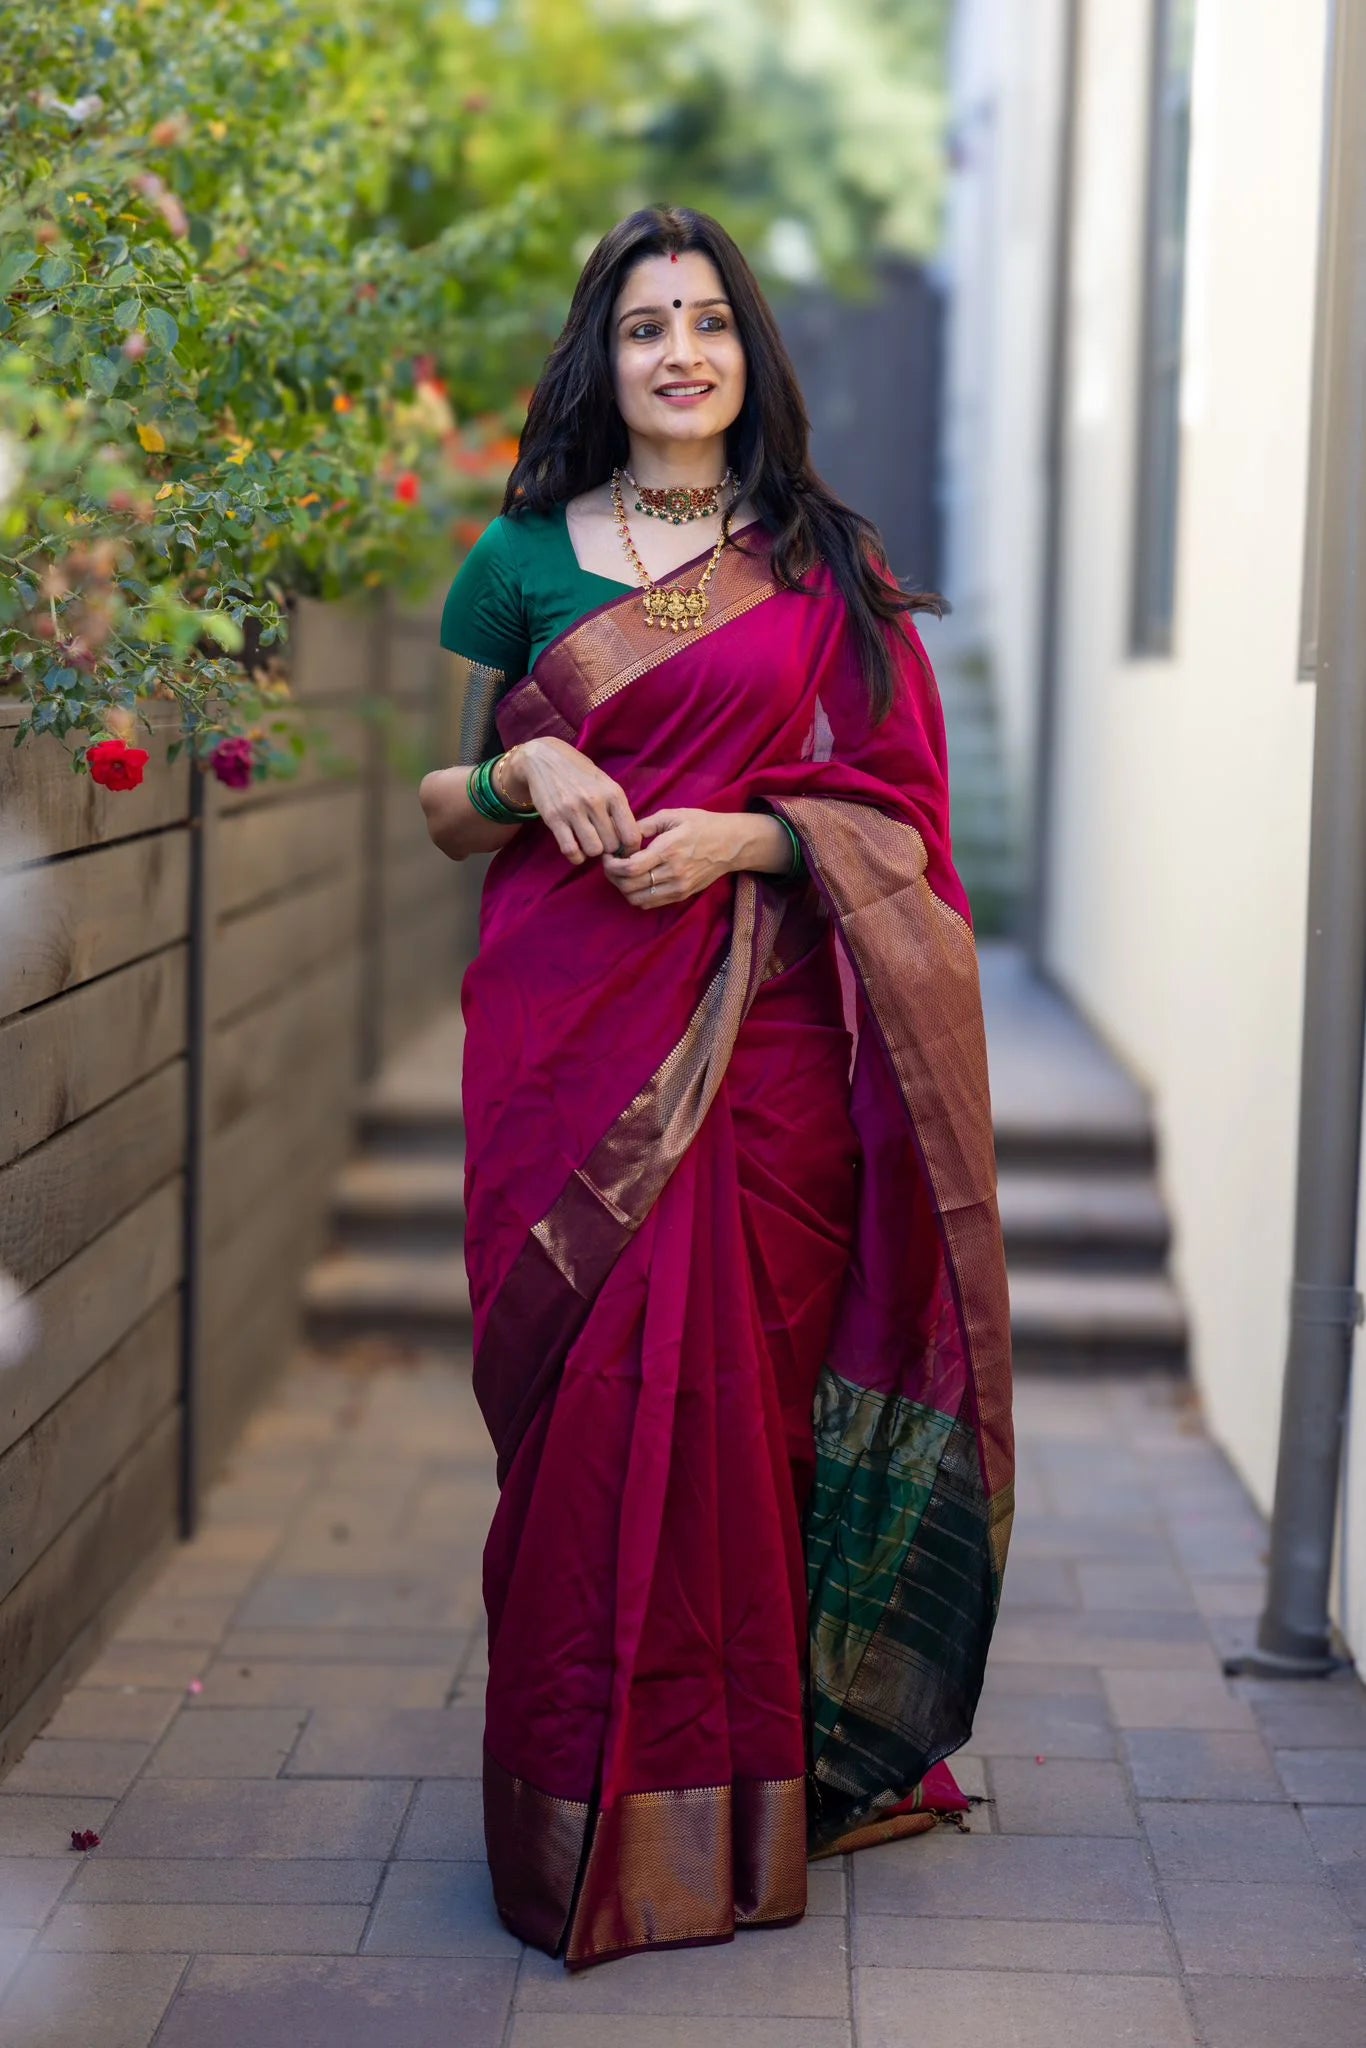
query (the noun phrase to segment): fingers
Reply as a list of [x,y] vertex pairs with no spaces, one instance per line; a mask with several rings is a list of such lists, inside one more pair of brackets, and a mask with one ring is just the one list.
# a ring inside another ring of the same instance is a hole
[[567,821],[544,818],[561,852],[572,865],[581,865],[585,859],[571,826]]
[[616,832],[616,838],[610,849],[614,853],[623,848],[629,853],[637,850],[642,845],[642,829],[632,814],[629,802],[624,791],[615,788],[607,798],[608,821]]

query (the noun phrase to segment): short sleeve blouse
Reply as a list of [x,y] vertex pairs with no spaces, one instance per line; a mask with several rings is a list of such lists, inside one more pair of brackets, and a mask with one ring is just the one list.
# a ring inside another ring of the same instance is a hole
[[562,505],[547,513],[496,517],[471,549],[453,580],[444,603],[440,645],[472,662],[500,670],[510,683],[522,679],[551,640],[590,612],[634,586],[582,570],[575,555]]

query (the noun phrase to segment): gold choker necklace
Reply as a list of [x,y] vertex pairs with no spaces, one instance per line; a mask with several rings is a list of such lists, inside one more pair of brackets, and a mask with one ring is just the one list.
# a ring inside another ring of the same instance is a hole
[[709,486],[646,487],[638,483],[628,468],[623,468],[621,472],[637,493],[634,510],[647,516],[663,519],[675,525],[689,523],[699,518],[715,516],[720,509],[721,494],[735,481],[729,467],[719,482]]
[[700,625],[709,607],[707,586],[717,566],[726,538],[724,530],[719,537],[698,583],[691,590],[675,585],[661,588],[656,586],[639,555],[630,534],[621,489],[622,470],[614,469],[611,480],[611,497],[615,519],[624,549],[644,589],[643,606],[647,625],[676,632]]

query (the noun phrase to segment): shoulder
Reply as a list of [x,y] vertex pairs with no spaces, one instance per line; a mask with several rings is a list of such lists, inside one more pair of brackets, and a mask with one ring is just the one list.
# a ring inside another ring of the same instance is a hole
[[506,517],[494,518],[471,547],[452,580],[443,607],[441,645],[472,659],[502,666],[521,634],[522,600],[522,574]]

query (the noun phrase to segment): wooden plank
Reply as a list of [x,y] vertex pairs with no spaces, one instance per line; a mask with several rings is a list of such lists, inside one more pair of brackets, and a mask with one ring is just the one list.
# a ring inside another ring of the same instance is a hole
[[211,1033],[206,1053],[209,1131],[217,1135],[240,1116],[271,1101],[277,1107],[300,1073],[307,1070],[319,1041],[344,1019],[358,1014],[361,956],[353,947],[286,982],[272,1001],[260,1003]]
[[286,1100],[267,1100],[212,1137],[207,1147],[204,1225],[209,1246],[226,1240],[271,1183],[292,1170],[291,1155],[325,1117],[349,1133],[354,1112],[357,1051],[352,1020],[346,1017],[330,1037],[319,1040],[307,1071],[298,1077]]
[[337,1174],[351,1151],[348,1132],[323,1116],[307,1132],[307,1166],[266,1190],[257,1204],[247,1211],[230,1239],[215,1243],[204,1279],[204,1326],[206,1345],[211,1345],[220,1333],[240,1319],[244,1304],[253,1300],[260,1290],[279,1286],[301,1289],[307,1267],[327,1241],[330,1229],[330,1196]]
[[0,1375],[0,1453],[8,1449],[74,1386],[139,1320],[158,1298],[177,1285],[182,1273],[183,1178],[176,1174],[75,1254],[32,1291],[30,1299],[38,1321],[38,1338],[30,1355]]
[[[301,791],[333,781],[359,780],[366,772],[371,736],[370,723],[350,707],[287,703],[269,712],[268,723],[282,717],[289,726],[303,731],[310,744],[293,777],[254,783],[238,791],[211,780],[212,801],[221,815],[290,799]],[[283,737],[272,733],[272,740]]]
[[42,1555],[0,1606],[0,1725],[10,1722],[66,1649],[146,1556],[173,1529],[177,1504],[180,1413],[177,1408],[164,1415]]
[[164,947],[186,935],[188,917],[188,830],[174,828],[16,871],[11,877],[7,919],[11,931],[0,964],[0,1018],[10,1015]]
[[24,1753],[32,1739],[43,1730],[66,1695],[81,1679],[162,1571],[178,1540],[177,1531],[170,1527],[149,1546],[130,1571],[74,1635],[13,1715],[0,1725],[0,1774],[8,1770]]
[[420,908],[426,908],[437,925],[459,923],[462,906],[456,883],[455,865],[429,841],[386,859],[382,881],[382,898],[385,921],[404,922]]
[[181,1166],[184,1158],[186,1077],[184,1058],[180,1057],[0,1170],[0,1265],[8,1268],[22,1286],[34,1286]]
[[163,1064],[186,1045],[185,946],[178,943],[0,1024],[0,1073],[4,1078],[8,1112],[0,1127],[0,1167]]
[[287,648],[292,696],[304,700],[352,698],[379,689],[379,606],[373,605],[325,602],[306,597],[293,599]]
[[[424,845],[436,853],[428,831],[426,818],[417,796],[416,785],[391,780],[385,786],[382,796],[383,817],[382,826],[385,861],[395,856],[404,857],[414,853]],[[437,855],[451,867],[455,866],[445,855]]]
[[310,970],[321,961],[358,946],[360,928],[360,858],[358,849],[337,874],[219,925],[210,960],[208,1013],[212,1022],[221,1023],[264,998],[299,973]]
[[98,1487],[177,1400],[179,1373],[180,1293],[173,1288],[83,1379],[0,1459],[0,1600],[13,1588]]
[[300,794],[294,801],[258,807],[224,817],[218,829],[216,899],[219,915],[228,916],[264,899],[285,894],[308,879],[335,871],[360,846],[364,795],[358,788],[325,785]]
[[283,1369],[298,1340],[301,1321],[301,1291],[298,1276],[286,1271],[261,1287],[236,1319],[207,1339],[204,1352],[199,1421],[202,1468],[207,1479],[218,1472],[256,1406]]
[[[144,705],[154,729],[151,735],[139,731],[134,743],[147,748],[149,755],[142,784],[136,790],[113,792],[74,772],[66,745],[48,735],[30,736],[16,749],[12,733],[25,711],[18,703],[0,703],[0,816],[17,835],[0,845],[0,868],[20,859],[31,860],[104,844],[169,826],[188,817],[190,764],[184,755],[174,765],[166,761],[166,749],[180,727],[176,706],[156,701]],[[85,734],[72,735],[72,744],[84,743]]]

